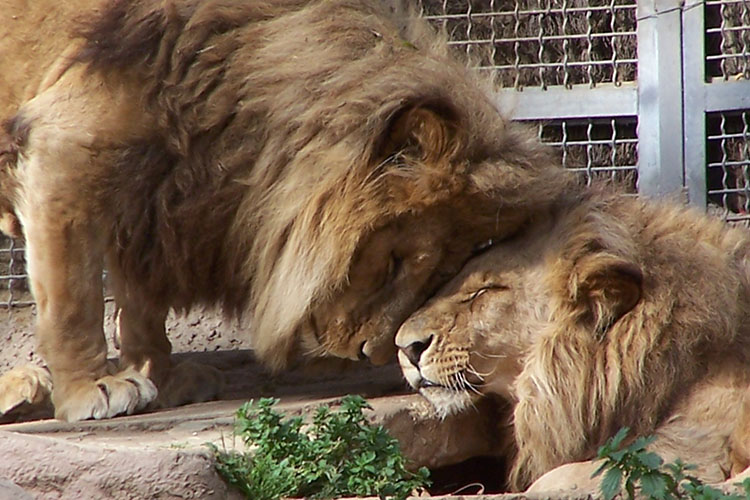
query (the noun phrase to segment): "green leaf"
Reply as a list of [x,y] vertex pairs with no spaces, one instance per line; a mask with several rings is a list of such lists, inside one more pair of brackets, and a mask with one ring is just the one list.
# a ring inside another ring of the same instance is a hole
[[609,441],[609,443],[612,448],[615,449],[619,448],[624,440],[627,436],[630,430],[630,427],[622,427]]
[[623,459],[630,453],[626,450],[619,450],[617,451],[613,451],[609,453],[608,458],[615,462],[619,463],[623,461]]
[[658,454],[651,452],[640,452],[637,456],[639,461],[645,468],[655,470],[660,468],[663,462],[662,458]]
[[611,467],[611,464],[607,461],[603,461],[593,474],[589,477],[593,478],[599,476],[605,470],[610,467]]
[[651,444],[655,441],[656,437],[652,435],[653,436],[638,437],[628,448],[629,452],[635,453],[644,450],[647,446]]
[[664,500],[668,492],[667,489],[667,484],[661,472],[654,472],[649,474],[645,474],[640,478],[641,493],[646,496],[658,500]]
[[611,452],[616,450],[620,448],[621,444],[627,436],[629,429],[628,427],[623,427],[612,437],[605,442],[605,444],[600,447],[597,454],[597,458],[606,458]]
[[625,487],[628,494],[628,498],[632,500],[633,499],[635,498],[635,488],[633,482],[629,480],[626,480],[626,482]]
[[611,500],[621,491],[622,477],[622,471],[617,468],[610,468],[604,476],[600,485],[601,492],[605,500]]

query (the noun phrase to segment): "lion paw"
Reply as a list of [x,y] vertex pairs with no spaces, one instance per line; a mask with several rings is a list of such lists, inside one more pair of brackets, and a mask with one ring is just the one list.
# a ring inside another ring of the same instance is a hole
[[216,399],[223,388],[225,381],[223,373],[212,366],[186,361],[173,366],[166,382],[160,386],[160,392],[156,404],[160,407],[172,407],[192,403],[202,402]]
[[143,409],[156,399],[158,391],[153,382],[136,370],[130,369],[116,374],[103,377],[95,381],[76,382],[68,387],[63,398],[59,400],[53,392],[55,403],[55,417],[69,422],[90,419],[102,419],[124,414],[132,414]]
[[52,381],[49,371],[45,368],[30,364],[14,368],[0,377],[0,416],[27,413],[41,408],[49,404],[49,398],[52,388]]

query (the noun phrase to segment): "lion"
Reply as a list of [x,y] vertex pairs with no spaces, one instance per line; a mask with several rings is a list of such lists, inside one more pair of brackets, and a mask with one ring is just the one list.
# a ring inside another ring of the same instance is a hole
[[[399,6],[368,0],[167,0],[6,1],[0,11],[0,62],[5,69],[0,88],[0,112],[5,119],[0,160],[2,208],[10,217],[3,227],[19,227],[26,242],[29,282],[36,302],[38,347],[51,372],[55,417],[71,421],[107,417],[188,402],[217,384],[216,373],[172,363],[163,321],[169,310],[185,311],[196,305],[218,306],[247,325],[257,356],[275,370],[306,354],[385,362],[395,355],[394,335],[399,326],[486,241],[506,238],[575,183],[525,127],[507,122],[492,96],[492,87],[449,51],[445,38]],[[119,312],[120,356],[118,364],[108,363],[103,332],[102,271],[105,267]]]
[[[464,410],[481,397],[504,398],[513,404],[512,422],[516,449],[510,480],[513,490],[523,490],[544,474],[560,465],[593,460],[599,447],[622,427],[629,427],[631,436],[655,434],[653,449],[668,461],[678,458],[697,466],[696,474],[705,481],[718,482],[749,464],[748,412],[742,408],[750,377],[750,235],[745,228],[732,228],[721,221],[669,201],[653,201],[616,193],[610,186],[574,189],[514,235],[467,262],[465,268],[402,326],[396,336],[402,370],[409,384],[420,391],[443,415]],[[588,480],[597,464],[590,462],[584,474],[573,478],[568,468],[545,485]]]

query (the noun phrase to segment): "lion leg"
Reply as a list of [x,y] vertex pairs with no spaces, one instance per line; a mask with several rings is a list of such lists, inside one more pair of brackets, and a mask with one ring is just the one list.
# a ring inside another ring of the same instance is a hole
[[168,378],[160,388],[160,395],[156,402],[159,407],[171,407],[186,404],[213,400],[217,398],[225,385],[225,379],[224,374],[213,366],[184,360],[173,367]]
[[54,221],[42,218],[38,212],[24,224],[26,233],[28,270],[32,289],[37,302],[37,336],[40,354],[47,363],[53,379],[52,399],[56,418],[72,421],[94,418],[109,418],[123,413],[130,414],[143,408],[156,397],[156,388],[146,377],[135,371],[112,373],[106,359],[107,350],[103,330],[103,303],[101,266],[92,264],[88,259],[95,259],[96,253],[89,243],[90,237],[71,224],[58,224]]
[[50,372],[45,368],[30,364],[14,368],[0,376],[0,417],[42,408],[51,402],[50,398],[52,387]]
[[156,397],[156,388],[146,377],[133,370],[113,373],[106,359],[107,350],[103,330],[102,266],[95,265],[97,253],[90,234],[70,221],[60,221],[60,211],[55,216],[45,217],[44,205],[50,200],[40,200],[36,214],[24,221],[26,234],[28,271],[32,289],[37,303],[37,336],[40,354],[47,363],[53,379],[52,399],[56,418],[72,421],[94,418],[109,418],[123,413],[130,414],[142,409]]
[[124,293],[125,281],[113,265],[111,271],[118,309],[117,328],[120,347],[120,367],[136,370],[146,376],[156,384],[159,394],[152,406],[159,407],[170,407],[215,399],[223,388],[224,382],[223,373],[211,366],[187,361],[174,365],[171,359],[171,346],[165,331],[166,308],[155,307],[151,301],[138,299],[141,295],[137,293]]
[[211,366],[189,361],[173,364],[170,356],[171,345],[166,335],[164,324],[166,313],[152,312],[147,307],[139,308],[130,303],[119,305],[120,309],[118,324],[121,355],[120,366],[136,370],[145,375],[155,383],[160,393],[153,406],[158,407],[171,407],[215,399],[224,387],[224,376],[220,371]]
[[70,104],[73,97],[55,101],[54,96],[45,95],[43,99],[32,101],[16,120],[26,122],[27,135],[23,153],[16,168],[19,184],[17,213],[21,221],[26,241],[27,270],[37,309],[36,335],[40,354],[49,368],[53,382],[52,397],[56,418],[72,421],[94,418],[107,418],[140,410],[156,398],[156,388],[146,377],[134,370],[115,373],[107,362],[107,348],[103,328],[103,250],[109,230],[101,220],[96,199],[91,199],[97,177],[92,170],[98,167],[90,154],[91,134],[84,121],[56,123],[67,115],[55,107],[59,102]]
[[742,472],[750,466],[750,386],[745,392],[737,421],[729,440],[731,469],[730,472],[730,478]]

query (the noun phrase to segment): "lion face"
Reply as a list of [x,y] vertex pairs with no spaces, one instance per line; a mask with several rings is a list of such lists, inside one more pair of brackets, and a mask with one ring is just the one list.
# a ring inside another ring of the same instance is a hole
[[392,358],[396,350],[393,338],[400,324],[450,277],[455,275],[472,253],[481,237],[481,232],[471,228],[470,223],[465,226],[461,243],[453,236],[459,223],[450,222],[453,217],[460,217],[455,210],[435,209],[419,215],[410,215],[399,219],[372,234],[356,253],[345,287],[327,303],[321,305],[312,311],[307,322],[302,325],[301,337],[307,352],[354,359],[368,359],[375,364],[382,364]]
[[538,246],[524,239],[496,246],[470,261],[462,271],[419,311],[405,322],[397,334],[396,343],[400,349],[399,359],[404,375],[411,386],[419,390],[443,416],[460,411],[481,395],[493,393],[513,399],[513,383],[522,370],[524,356],[548,320],[548,293],[544,288],[543,255]]
[[408,382],[417,389],[444,415],[462,410],[480,396],[494,393],[516,402],[520,398],[516,382],[522,371],[528,371],[527,363],[532,351],[565,329],[564,321],[573,322],[567,327],[583,331],[586,338],[597,339],[640,300],[642,275],[637,266],[603,249],[591,250],[600,244],[598,236],[582,231],[579,238],[570,236],[570,227],[552,220],[535,222],[521,234],[510,240],[499,243],[466,264],[465,268],[420,310],[403,324],[396,337],[401,367]]

